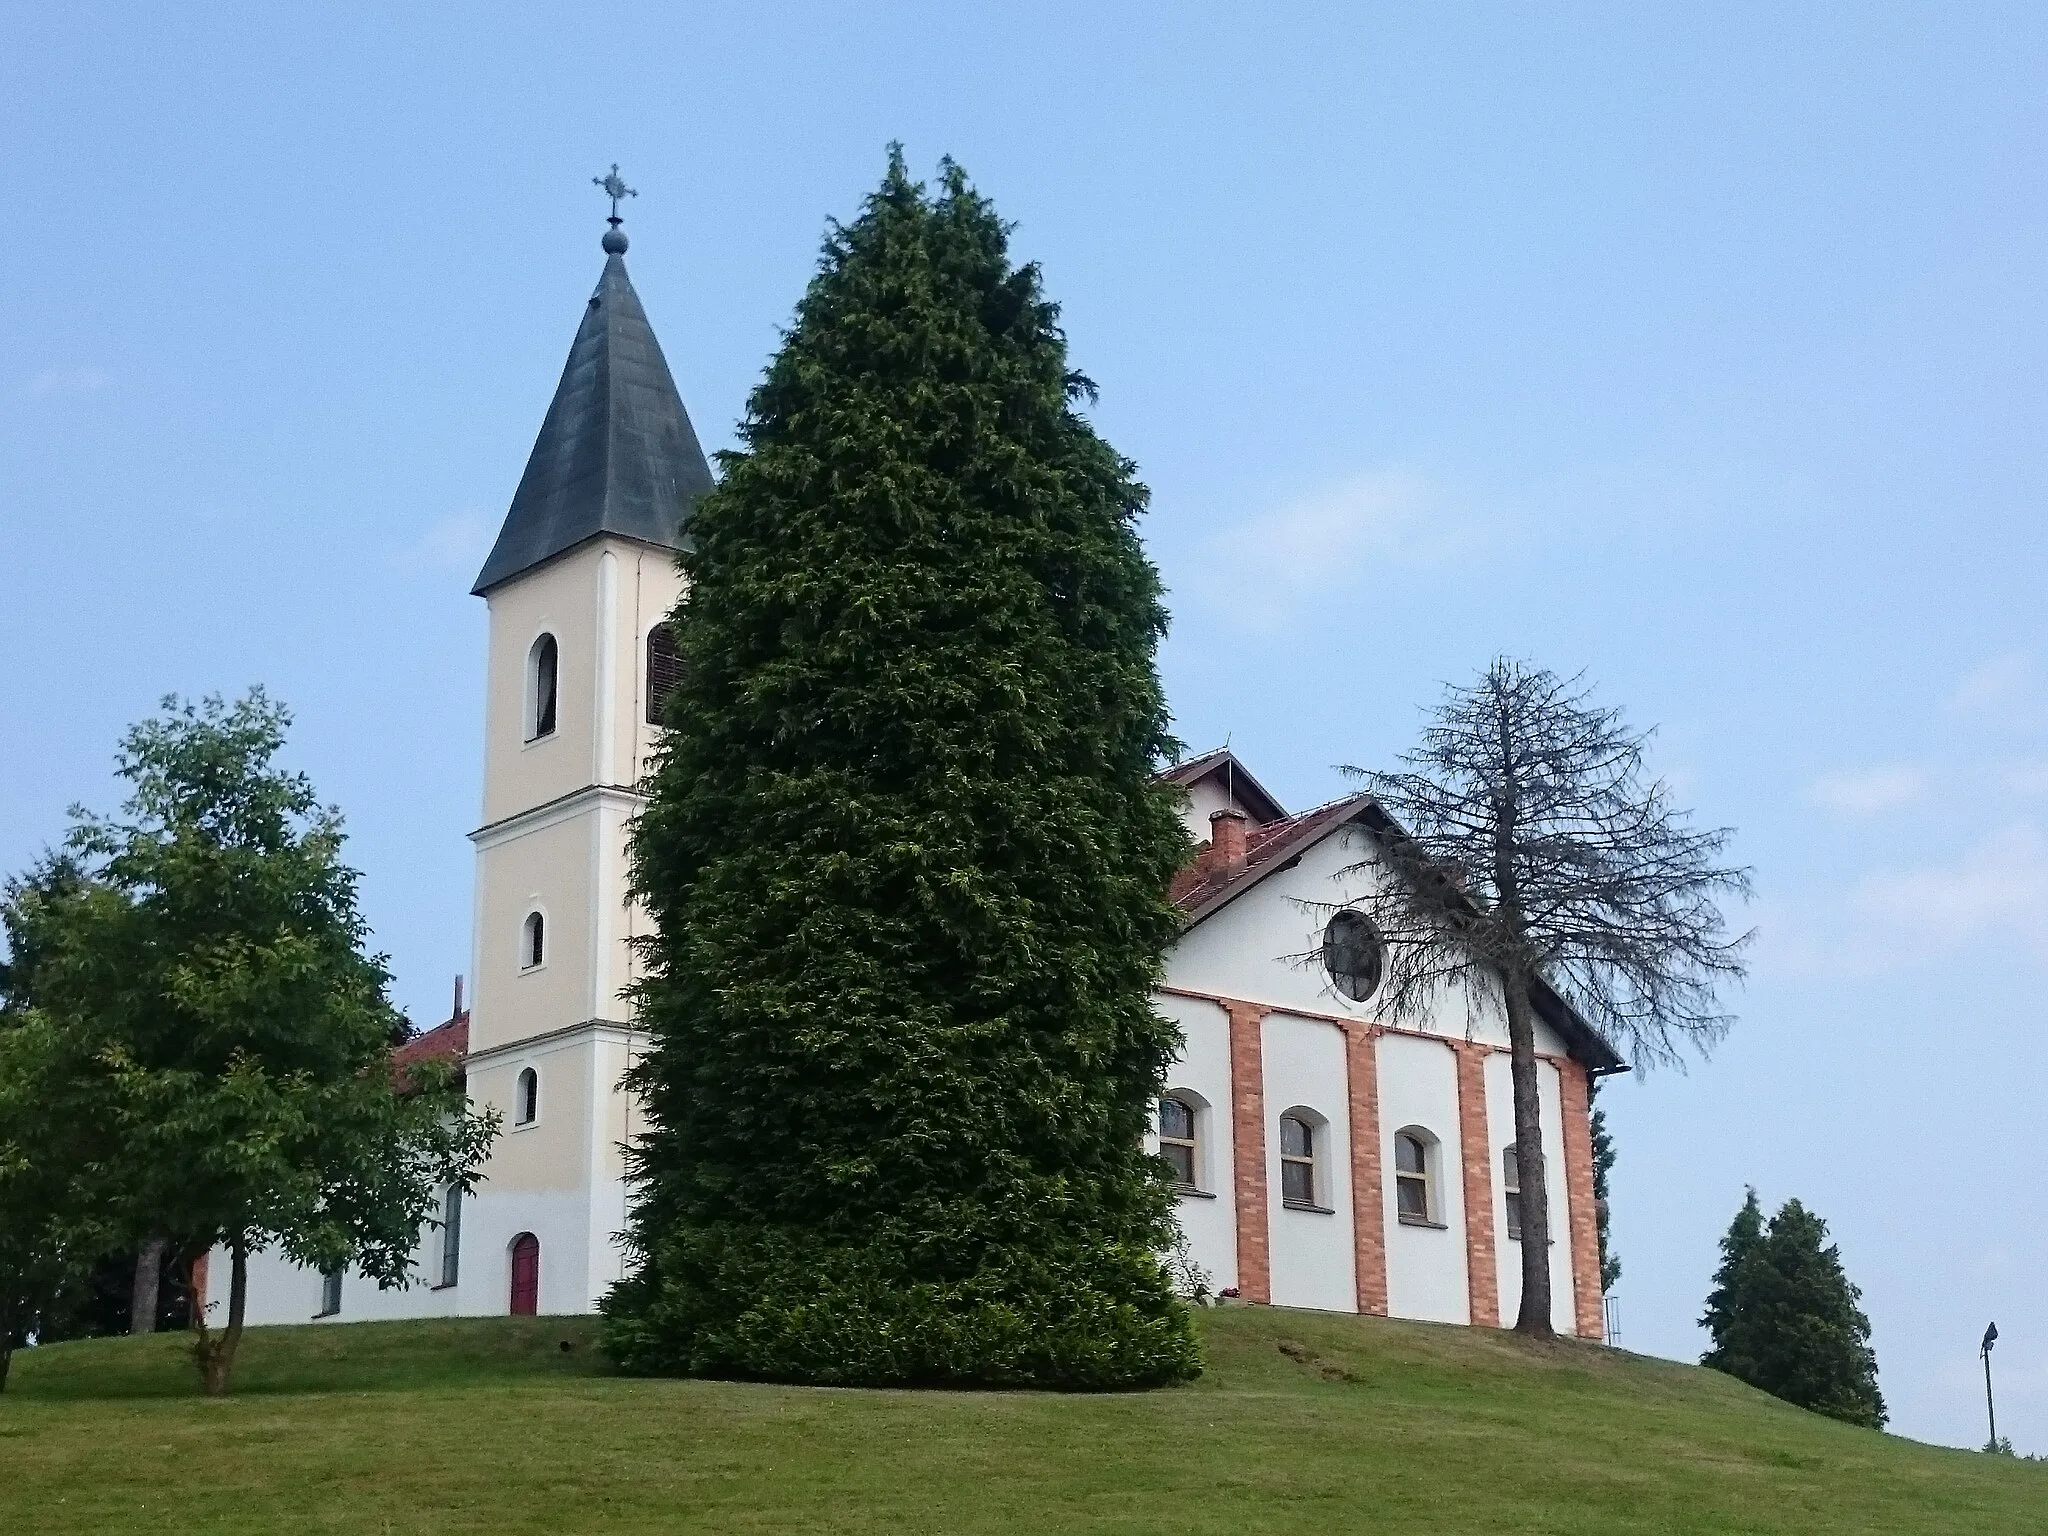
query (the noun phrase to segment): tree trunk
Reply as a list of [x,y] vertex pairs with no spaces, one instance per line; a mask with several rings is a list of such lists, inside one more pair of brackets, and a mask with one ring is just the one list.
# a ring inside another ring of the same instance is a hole
[[156,1332],[162,1265],[168,1241],[161,1237],[153,1237],[146,1240],[138,1251],[132,1285],[129,1328],[130,1335]]
[[11,1360],[12,1348],[5,1335],[0,1335],[0,1394],[5,1392]]
[[1548,1339],[1556,1336],[1553,1324],[1546,1164],[1543,1147],[1533,1011],[1525,977],[1510,973],[1502,977],[1510,1039],[1521,1234],[1521,1302],[1515,1331],[1526,1336]]
[[245,1236],[238,1233],[231,1240],[231,1284],[227,1327],[217,1336],[199,1322],[199,1339],[193,1348],[201,1372],[204,1392],[210,1396],[226,1395],[233,1361],[244,1329],[247,1271],[247,1246]]

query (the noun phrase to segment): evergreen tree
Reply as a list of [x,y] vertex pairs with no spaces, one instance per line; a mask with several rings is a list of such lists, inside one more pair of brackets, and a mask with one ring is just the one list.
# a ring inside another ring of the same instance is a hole
[[[1622,1274],[1621,1260],[1612,1251],[1610,1241],[1610,1175],[1616,1159],[1614,1144],[1602,1109],[1595,1105],[1590,1116],[1590,1136],[1593,1160],[1593,1176],[1601,1290],[1603,1295],[1610,1293]],[[1589,1094],[1597,1099],[1599,1080],[1594,1079]]]
[[629,1370],[845,1383],[977,1383],[1111,1389],[1183,1379],[1199,1370],[1189,1319],[1161,1268],[1173,1227],[1164,1171],[1141,1142],[1178,1035],[1149,999],[1177,925],[1165,888],[1190,849],[1172,800],[1151,778],[1172,745],[1153,653],[1166,625],[1159,583],[1134,530],[1147,493],[1075,407],[1085,393],[1035,266],[1011,264],[1004,224],[949,160],[935,195],[911,181],[897,151],[855,223],[834,227],[793,326],[756,392],[719,488],[697,503],[683,565],[690,587],[670,621],[685,667],[634,844],[634,882],[656,919],[638,1004],[653,1047],[633,1076],[652,1125],[637,1149],[632,1273],[605,1301],[607,1349]]
[[1760,1291],[1754,1275],[1755,1260],[1762,1243],[1765,1222],[1754,1187],[1747,1187],[1743,1204],[1720,1240],[1721,1262],[1715,1273],[1701,1322],[1714,1344],[1702,1358],[1702,1364],[1754,1383],[1760,1369],[1749,1350],[1754,1340],[1748,1324],[1750,1300]]
[[1825,1415],[1872,1428],[1882,1428],[1888,1415],[1878,1386],[1868,1320],[1859,1308],[1860,1291],[1845,1278],[1837,1245],[1828,1244],[1826,1223],[1794,1198],[1764,1225],[1753,1188],[1722,1242],[1723,1259],[1703,1320],[1715,1344],[1701,1361],[1787,1401]]

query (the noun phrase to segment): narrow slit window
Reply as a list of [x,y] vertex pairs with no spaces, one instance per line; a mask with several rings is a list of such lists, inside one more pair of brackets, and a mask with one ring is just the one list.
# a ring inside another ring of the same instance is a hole
[[456,1285],[459,1274],[462,1192],[460,1185],[450,1185],[445,1192],[444,1203],[440,1284],[445,1287]]
[[1503,1184],[1505,1195],[1506,1233],[1510,1240],[1521,1240],[1523,1233],[1518,1150],[1516,1145],[1511,1144],[1503,1149]]

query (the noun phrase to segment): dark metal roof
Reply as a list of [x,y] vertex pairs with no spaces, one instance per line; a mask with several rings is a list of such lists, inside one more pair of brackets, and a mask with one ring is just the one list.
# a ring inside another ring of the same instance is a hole
[[477,595],[599,534],[613,534],[672,549],[683,547],[683,526],[695,499],[714,484],[706,460],[622,259],[624,236],[615,230],[607,236],[607,263],[579,327],[560,381],[495,545],[472,590]]

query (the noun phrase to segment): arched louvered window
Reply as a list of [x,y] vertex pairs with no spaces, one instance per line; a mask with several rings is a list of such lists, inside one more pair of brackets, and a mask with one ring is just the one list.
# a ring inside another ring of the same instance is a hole
[[526,693],[526,740],[534,741],[555,733],[557,721],[559,654],[557,642],[553,634],[543,634],[534,642],[529,654]]
[[536,1070],[528,1066],[520,1072],[517,1079],[515,1094],[515,1125],[533,1124],[537,1118],[538,1083]]
[[646,645],[646,723],[653,725],[663,725],[665,708],[670,695],[681,680],[683,667],[672,633],[666,623],[657,623],[649,629]]
[[537,910],[528,914],[522,928],[520,963],[521,969],[532,969],[544,964],[546,957],[546,925],[544,915]]

